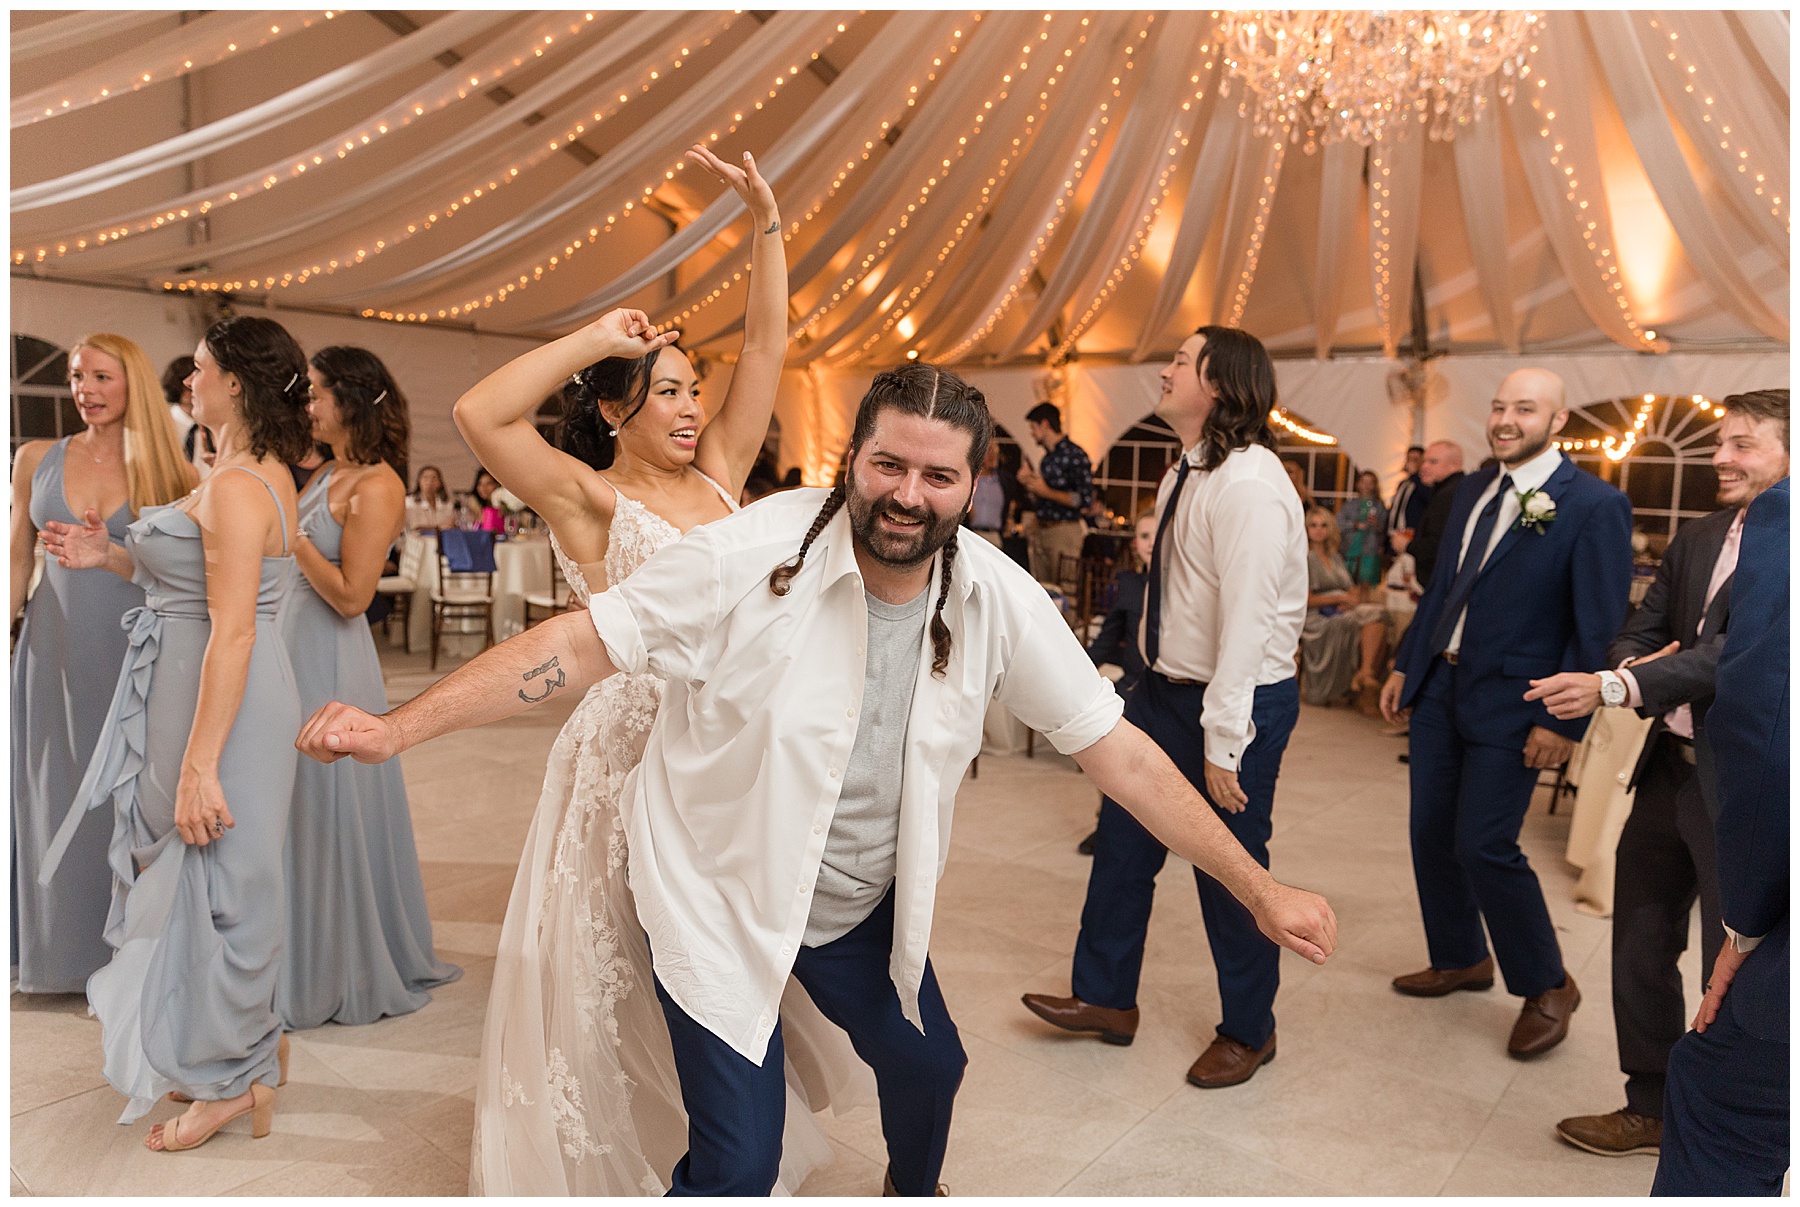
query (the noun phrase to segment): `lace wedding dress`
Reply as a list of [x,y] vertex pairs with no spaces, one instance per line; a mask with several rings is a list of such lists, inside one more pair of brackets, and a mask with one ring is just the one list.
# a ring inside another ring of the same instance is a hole
[[[627,883],[625,827],[620,811],[623,782],[640,757],[660,703],[663,684],[651,675],[617,674],[591,688],[557,736],[503,924],[480,1054],[470,1172],[470,1193],[492,1195],[659,1195],[687,1146],[687,1125],[666,1025],[652,985],[652,961]],[[789,1089],[779,1193],[792,1193],[811,1170],[830,1161],[832,1149],[812,1113],[831,1103],[841,1107],[874,1100],[873,1075],[852,1051],[847,1036],[822,1016],[797,983],[790,982],[781,1007]],[[681,532],[643,505],[618,493],[605,562],[606,586],[616,585]],[[578,603],[587,605],[590,587],[552,535],[551,547]]]

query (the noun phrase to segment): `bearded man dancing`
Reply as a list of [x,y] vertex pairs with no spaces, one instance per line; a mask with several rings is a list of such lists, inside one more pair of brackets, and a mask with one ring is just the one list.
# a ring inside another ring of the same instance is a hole
[[335,703],[309,720],[296,744],[312,757],[381,761],[433,736],[503,718],[621,671],[657,673],[668,687],[633,784],[628,826],[630,882],[654,961],[689,1120],[689,1149],[672,1176],[673,1195],[767,1194],[777,1180],[785,1105],[778,1000],[791,971],[875,1071],[889,1156],[889,1193],[932,1195],[944,1157],[953,1099],[967,1061],[926,956],[936,884],[947,857],[955,789],[979,748],[982,715],[996,697],[1078,763],[1094,782],[1175,851],[1204,869],[1251,910],[1264,935],[1319,963],[1334,949],[1336,920],[1322,897],[1277,883],[1247,854],[1163,753],[1132,725],[1041,587],[990,544],[955,540],[993,429],[984,397],[950,372],[919,363],[878,375],[857,414],[844,487],[777,494],[667,546],[580,615],[559,616],[497,647],[381,718]]

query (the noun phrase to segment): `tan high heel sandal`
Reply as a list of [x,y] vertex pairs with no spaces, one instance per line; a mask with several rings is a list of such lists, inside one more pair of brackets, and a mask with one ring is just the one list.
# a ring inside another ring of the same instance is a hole
[[[278,1044],[278,1087],[287,1085],[290,1050],[288,1034],[283,1031]],[[171,1091],[164,1097],[168,1101],[178,1103],[191,1103],[194,1099],[178,1091]]]
[[266,1138],[271,1132],[275,1091],[259,1083],[251,1086],[252,1105],[246,1110],[230,1116],[190,1142],[182,1142],[178,1131],[180,1116],[160,1126],[164,1152],[177,1152],[190,1151],[204,1144],[216,1135],[223,1126],[247,1114],[252,1116],[252,1139]]

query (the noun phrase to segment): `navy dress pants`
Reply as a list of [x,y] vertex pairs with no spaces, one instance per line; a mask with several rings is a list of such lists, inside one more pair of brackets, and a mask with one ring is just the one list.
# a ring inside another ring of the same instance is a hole
[[[967,1060],[928,959],[918,997],[924,1033],[905,1020],[889,968],[894,918],[892,889],[872,914],[849,933],[817,948],[800,947],[793,972],[824,1015],[847,1032],[857,1053],[875,1072],[892,1179],[900,1195],[933,1196],[944,1159],[952,1106]],[[783,1034],[778,1022],[761,1065],[749,1061],[680,1008],[658,982],[655,988],[669,1025],[675,1063],[689,1120],[689,1150],[673,1171],[670,1196],[768,1196],[778,1178],[786,1105]]]
[[1704,1033],[1689,1030],[1675,1045],[1669,1056],[1659,1161],[1652,1196],[1778,1196],[1789,1164],[1789,1044],[1755,1036],[1735,1021],[1729,991],[1717,1018]]
[[[1072,993],[1087,1003],[1115,1009],[1134,1009],[1157,874],[1165,863],[1167,848],[1114,800],[1103,798],[1095,843],[1095,853],[1073,962]],[[1218,981],[1224,1016],[1217,1033],[1253,1048],[1263,1048],[1275,1030],[1273,1007],[1279,983],[1279,948],[1259,931],[1253,915],[1214,879],[1195,868],[1195,880]],[[1249,799],[1244,811],[1216,813],[1256,862],[1268,868],[1273,799],[1282,756],[1298,717],[1299,697],[1295,679],[1255,688],[1252,715],[1256,735],[1240,760],[1239,785]],[[1145,672],[1127,698],[1124,716],[1153,739],[1195,788],[1204,795],[1204,735],[1200,724],[1205,685],[1173,683],[1156,672]]]
[[1453,970],[1478,964],[1489,955],[1483,920],[1509,993],[1529,997],[1563,985],[1565,977],[1560,950],[1538,880],[1517,840],[1540,773],[1524,764],[1525,732],[1488,732],[1465,723],[1459,714],[1463,703],[1455,685],[1457,668],[1439,659],[1432,664],[1413,707],[1410,723],[1411,842],[1414,870],[1432,968]]

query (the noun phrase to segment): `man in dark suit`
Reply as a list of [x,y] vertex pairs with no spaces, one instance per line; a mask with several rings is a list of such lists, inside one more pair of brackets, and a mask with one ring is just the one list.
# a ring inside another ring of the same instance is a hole
[[1422,477],[1422,465],[1425,448],[1415,445],[1406,450],[1403,466],[1403,478],[1396,487],[1388,506],[1386,536],[1391,552],[1400,552],[1393,547],[1395,538],[1402,530],[1416,533],[1430,499],[1432,490]]
[[1526,999],[1508,1043],[1508,1053],[1524,1059],[1560,1043],[1581,995],[1566,969],[1540,885],[1517,841],[1540,770],[1564,764],[1586,729],[1586,719],[1562,720],[1523,698],[1531,679],[1599,665],[1626,612],[1631,570],[1631,506],[1624,494],[1575,467],[1552,442],[1568,419],[1562,381],[1546,369],[1520,369],[1501,382],[1491,406],[1487,437],[1498,464],[1463,480],[1456,494],[1439,567],[1420,602],[1381,697],[1383,712],[1393,724],[1410,709],[1411,838],[1414,870],[1430,955],[1429,968],[1394,979],[1396,992],[1431,997],[1492,987],[1496,956],[1509,991]]
[[1730,626],[1721,655],[1709,730],[1717,758],[1719,814],[1716,829],[1726,943],[1715,965],[1692,1031],[1680,1038],[1669,1058],[1661,1155],[1652,1194],[1673,1196],[1778,1195],[1789,1163],[1790,955],[1789,910],[1789,810],[1790,806],[1789,483],[1785,478],[1747,508]]
[[1654,721],[1632,776],[1635,803],[1618,844],[1612,940],[1612,995],[1621,1066],[1626,1076],[1626,1107],[1610,1114],[1564,1118],[1556,1130],[1569,1143],[1604,1156],[1657,1152],[1661,1140],[1664,1085],[1670,1050],[1684,1031],[1685,1010],[1678,961],[1688,942],[1690,912],[1697,896],[1701,907],[1702,968],[1711,968],[1723,943],[1713,825],[1716,804],[1707,717],[1731,602],[1746,506],[1789,472],[1787,391],[1763,391],[1727,398],[1714,459],[1721,511],[1681,526],[1642,605],[1607,651],[1608,671],[1563,673],[1535,683],[1525,699],[1540,700],[1558,718],[1585,717],[1601,706],[1632,706]]
[[1459,445],[1449,440],[1439,440],[1427,447],[1420,469],[1421,480],[1430,489],[1430,497],[1414,537],[1407,549],[1414,557],[1415,577],[1421,588],[1428,586],[1458,487],[1463,479],[1463,451]]

